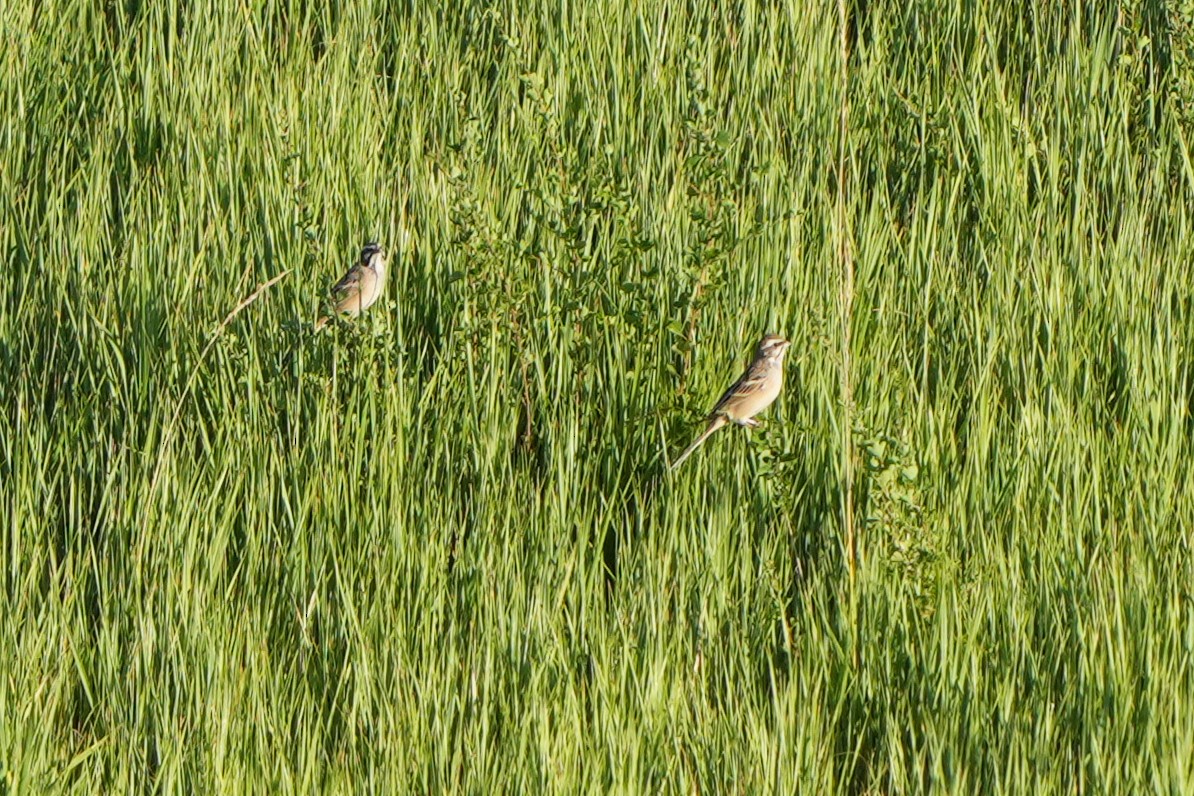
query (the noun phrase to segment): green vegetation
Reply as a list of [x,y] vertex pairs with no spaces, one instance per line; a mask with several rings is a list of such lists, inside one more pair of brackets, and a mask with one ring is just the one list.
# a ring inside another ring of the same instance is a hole
[[[1119,4],[853,0],[844,34],[836,4],[631,2],[364,3],[334,11],[303,0],[251,3],[7,1],[0,16],[0,793],[618,792],[629,793],[1194,793],[1194,418],[1194,209],[1194,2],[1127,0]],[[767,330],[794,340],[785,394],[756,431],[720,431],[672,478],[664,469]],[[396,250],[386,295],[362,321],[309,332],[326,290],[370,238]]]

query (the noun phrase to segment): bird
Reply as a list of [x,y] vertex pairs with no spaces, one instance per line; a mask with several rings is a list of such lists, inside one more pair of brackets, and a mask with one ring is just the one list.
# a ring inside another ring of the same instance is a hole
[[791,342],[777,335],[768,334],[758,343],[753,360],[736,382],[726,390],[707,417],[707,427],[676,460],[670,468],[673,472],[713,433],[731,422],[743,427],[756,427],[759,423],[754,417],[770,406],[779,395],[783,382],[783,359]]
[[334,314],[344,314],[355,318],[375,303],[380,296],[385,284],[387,260],[385,252],[377,242],[370,242],[362,250],[358,260],[332,288],[331,293],[334,311],[319,318],[313,329],[317,332],[329,323]]

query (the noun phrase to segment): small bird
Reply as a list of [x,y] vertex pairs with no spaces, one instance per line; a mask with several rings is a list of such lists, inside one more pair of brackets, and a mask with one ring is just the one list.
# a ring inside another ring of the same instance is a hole
[[742,375],[721,397],[707,418],[708,424],[706,428],[672,465],[671,470],[675,470],[713,433],[730,422],[747,427],[755,427],[759,422],[753,418],[772,404],[780,393],[783,382],[783,361],[790,342],[776,335],[767,335],[759,343],[753,360]]
[[[332,299],[334,303],[334,313],[345,314],[355,318],[375,303],[380,296],[385,284],[387,260],[384,250],[377,243],[371,242],[364,247],[358,260],[338,282],[331,289]],[[316,322],[314,329],[318,333],[331,319],[333,315],[325,315]]]

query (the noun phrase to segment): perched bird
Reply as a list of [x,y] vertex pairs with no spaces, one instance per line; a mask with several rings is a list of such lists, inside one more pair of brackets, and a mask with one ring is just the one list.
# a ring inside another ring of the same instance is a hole
[[670,467],[673,471],[679,467],[693,451],[717,430],[731,422],[741,426],[754,427],[759,423],[753,418],[772,404],[780,393],[783,382],[783,361],[790,342],[776,335],[767,335],[759,342],[753,361],[739,378],[721,397],[707,418],[708,426]]
[[[343,314],[356,317],[375,303],[380,296],[385,285],[387,260],[385,253],[379,244],[371,242],[364,247],[358,260],[338,282],[330,289],[334,313]],[[315,323],[315,332],[321,330],[331,319],[332,315],[324,315]]]

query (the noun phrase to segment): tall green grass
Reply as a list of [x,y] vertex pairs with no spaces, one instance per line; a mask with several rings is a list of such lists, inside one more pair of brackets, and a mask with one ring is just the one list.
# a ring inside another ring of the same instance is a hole
[[[0,6],[0,764],[4,792],[662,792],[955,793],[1191,792],[1194,788],[1194,571],[1190,559],[1194,370],[1190,3],[871,2],[848,5],[844,66],[837,5],[785,3],[357,3],[13,2]],[[794,340],[785,394],[759,431],[723,430],[672,478],[664,468],[767,330]],[[363,319],[314,337],[309,330],[328,286],[370,238],[395,250],[386,297]],[[842,233],[853,259],[852,302],[843,304]],[[857,561],[843,541],[844,508],[855,523]]]

